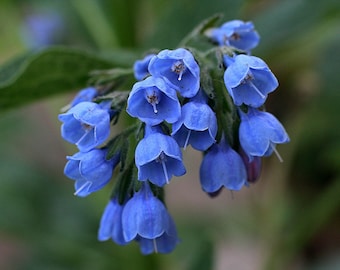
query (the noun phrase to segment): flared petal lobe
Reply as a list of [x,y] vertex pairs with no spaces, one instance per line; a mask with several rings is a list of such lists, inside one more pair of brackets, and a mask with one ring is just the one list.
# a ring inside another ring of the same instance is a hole
[[276,144],[281,144],[289,142],[289,137],[281,123],[271,114],[267,112],[260,111],[256,109],[252,108],[248,108],[248,112],[245,113],[239,110],[241,121],[239,129],[239,140],[242,147],[246,154],[251,158],[251,156],[268,156],[274,151]]
[[149,74],[148,66],[151,59],[151,58],[155,56],[155,54],[147,54],[143,59],[135,61],[133,68],[134,72],[134,75],[137,80],[142,80],[146,78]]
[[224,74],[224,80],[226,87],[234,102],[238,106],[244,104],[256,108],[262,106],[266,100],[269,93],[273,92],[278,86],[278,82],[276,78],[264,61],[257,57],[245,55],[236,55],[231,62],[230,56],[224,61],[229,63]]
[[75,195],[82,197],[84,197],[94,192],[99,190],[105,186],[110,180],[112,176],[113,170],[119,161],[119,154],[116,154],[111,160],[106,160],[106,149],[94,149],[87,152],[79,152],[73,155],[67,157],[68,161],[65,166],[64,171],[65,175],[71,179],[75,181]]
[[180,106],[176,93],[176,91],[166,84],[164,80],[150,76],[142,81],[135,83],[129,96],[127,103],[127,112],[133,117],[137,117],[142,121],[149,125],[157,125],[165,120],[169,123],[173,123],[179,119],[181,113]]
[[199,66],[190,51],[181,48],[174,50],[164,50],[160,52],[154,57],[151,60],[149,64],[149,70],[150,74],[156,77],[160,77],[164,79],[170,86],[180,92],[183,97],[187,97],[189,98],[195,96],[199,90],[200,82],[200,70]]
[[61,129],[61,134],[64,139],[69,142],[76,144],[79,150],[83,152],[86,152],[100,145],[108,138],[110,131],[110,115],[108,111],[101,108],[98,104],[91,102],[80,102],[69,110],[68,112],[59,115],[59,120],[63,122]]

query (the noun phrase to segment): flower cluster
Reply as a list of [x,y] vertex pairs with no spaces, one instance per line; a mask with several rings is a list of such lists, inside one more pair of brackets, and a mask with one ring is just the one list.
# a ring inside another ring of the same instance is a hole
[[[186,172],[181,152],[190,146],[203,154],[200,170],[200,183],[203,191],[212,196],[216,196],[224,188],[237,191],[257,180],[261,170],[261,158],[276,153],[281,160],[275,145],[289,142],[289,138],[282,124],[271,114],[264,110],[264,104],[269,94],[278,87],[278,81],[266,63],[259,58],[251,55],[251,50],[259,44],[259,36],[252,23],[235,20],[211,29],[213,19],[203,24],[193,32],[196,37],[187,39],[187,43],[176,49],[167,49],[147,54],[143,59],[136,61],[131,69],[125,71],[113,69],[109,72],[98,73],[93,79],[93,86],[81,90],[70,104],[70,108],[58,116],[62,123],[61,132],[63,138],[77,146],[79,152],[69,157],[64,171],[67,176],[75,181],[75,195],[84,197],[104,187],[112,178],[115,168],[119,166],[112,195],[105,209],[99,227],[98,238],[101,242],[109,239],[122,246],[134,241],[138,243],[143,254],[171,252],[179,242],[175,224],[165,205],[164,198],[164,186],[170,183],[173,176],[183,176]],[[117,135],[110,138],[110,125],[116,123],[120,114],[125,111],[137,121]],[[210,46],[207,51],[187,44],[200,38]],[[120,82],[126,81],[131,91],[122,91],[120,83],[110,83],[116,80]]]

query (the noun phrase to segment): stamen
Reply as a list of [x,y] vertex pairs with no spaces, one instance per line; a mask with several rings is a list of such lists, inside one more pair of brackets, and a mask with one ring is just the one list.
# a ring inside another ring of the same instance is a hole
[[165,152],[161,152],[161,153],[156,160],[156,162],[160,162],[161,163],[164,174],[165,175],[166,183],[167,185],[169,182],[169,178],[166,165],[166,157],[164,153]]
[[83,128],[84,128],[85,132],[81,137],[75,144],[78,146],[79,144],[87,135],[93,128],[94,127],[86,124],[82,124]]
[[74,194],[75,195],[77,195],[85,189],[90,187],[92,184],[92,182],[88,181],[86,181],[79,189],[78,188]]
[[179,75],[178,77],[178,81],[181,81],[183,75],[186,69],[186,67],[183,62],[184,61],[177,61],[172,65],[171,70],[173,72],[174,72]]
[[158,253],[158,251],[156,239],[153,239],[153,244],[155,253]]
[[273,150],[278,159],[282,164],[283,160],[283,159],[277,150],[274,144],[271,143],[271,147]]
[[186,139],[183,149],[185,150],[188,144],[191,133],[191,129],[189,129]]
[[248,83],[256,92],[256,93],[260,95],[262,99],[265,99],[265,95],[263,95],[261,91],[249,80],[248,79]]
[[147,93],[147,101],[152,105],[154,113],[157,114],[158,112],[156,105],[159,104],[159,98],[157,94],[156,95],[156,91],[152,91],[151,93]]

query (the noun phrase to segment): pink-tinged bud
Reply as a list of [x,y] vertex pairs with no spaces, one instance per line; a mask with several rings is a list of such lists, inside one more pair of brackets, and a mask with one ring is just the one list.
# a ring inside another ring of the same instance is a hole
[[250,183],[256,183],[261,173],[262,162],[261,157],[257,156],[252,156],[252,158],[250,160],[248,156],[240,146],[240,148],[239,153],[245,165],[247,174],[247,181]]

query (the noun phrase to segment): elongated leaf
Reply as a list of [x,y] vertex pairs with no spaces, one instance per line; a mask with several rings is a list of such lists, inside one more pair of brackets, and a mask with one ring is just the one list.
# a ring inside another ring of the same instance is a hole
[[52,47],[24,55],[3,66],[0,70],[0,110],[4,110],[28,103],[39,99],[48,97],[52,95],[63,93],[79,89],[85,86],[88,79],[88,75],[90,71],[98,69],[106,69],[115,67],[115,62],[85,51],[61,47]]

